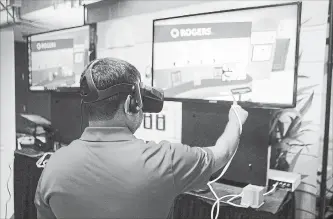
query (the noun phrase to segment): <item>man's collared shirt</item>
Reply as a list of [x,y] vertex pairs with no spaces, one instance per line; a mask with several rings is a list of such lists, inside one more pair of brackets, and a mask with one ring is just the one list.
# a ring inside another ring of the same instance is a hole
[[161,219],[167,218],[176,196],[184,192],[204,187],[212,174],[214,162],[212,151],[205,148],[191,147],[181,144],[175,144],[165,141],[158,143],[145,141],[138,139],[126,128],[115,128],[87,127],[83,133],[80,139],[74,141],[68,146],[62,148],[52,155],[39,180],[35,198],[35,203],[37,210],[38,218],[59,218],[70,219],[78,218],[83,219],[87,218],[120,219]]

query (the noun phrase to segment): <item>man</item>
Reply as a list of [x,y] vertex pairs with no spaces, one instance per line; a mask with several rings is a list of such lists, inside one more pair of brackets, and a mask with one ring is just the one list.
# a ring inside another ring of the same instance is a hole
[[[37,188],[35,202],[39,218],[62,218],[66,219],[81,218],[146,219],[158,219],[167,218],[174,200],[177,195],[184,192],[205,187],[211,176],[225,165],[235,150],[238,143],[240,125],[238,119],[232,109],[229,113],[229,121],[223,133],[214,146],[202,148],[195,147],[163,141],[159,143],[145,141],[138,139],[133,135],[140,125],[143,118],[142,110],[137,113],[129,112],[129,100],[126,95],[116,95],[105,100],[87,105],[89,117],[89,126],[84,131],[80,139],[74,141],[68,146],[60,149],[52,156],[42,174]],[[97,88],[101,90],[120,83],[134,83],[140,81],[140,74],[134,66],[122,60],[105,58],[98,61],[92,68],[92,78]],[[247,118],[247,112],[240,108],[236,109],[242,124]],[[81,76],[80,86],[83,90],[87,85]]]

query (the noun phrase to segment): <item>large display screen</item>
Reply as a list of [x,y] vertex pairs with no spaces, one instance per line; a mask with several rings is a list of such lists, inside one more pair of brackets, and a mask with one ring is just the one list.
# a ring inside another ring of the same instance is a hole
[[69,29],[58,30],[53,32],[43,33],[35,35],[29,36],[28,41],[29,63],[30,79],[29,77],[30,86],[30,90],[60,90],[70,88],[78,88],[79,86],[80,75],[89,61],[90,30],[90,26],[82,26]]
[[290,3],[288,4],[241,9],[153,20],[153,85],[163,89],[167,100],[194,101],[225,102],[233,100],[232,93],[237,100],[245,105],[268,107],[294,107],[296,102],[296,92],[299,31],[301,12],[301,3]]

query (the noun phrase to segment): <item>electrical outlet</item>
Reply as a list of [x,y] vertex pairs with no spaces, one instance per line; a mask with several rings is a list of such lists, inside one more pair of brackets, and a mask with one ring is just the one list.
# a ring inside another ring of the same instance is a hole
[[[327,168],[327,176],[332,176],[333,173],[332,166],[328,165]],[[321,172],[322,170],[321,166],[320,166],[317,171],[317,174],[319,181],[321,177],[319,176],[321,176]]]
[[[326,183],[328,188],[331,188],[333,185],[333,173],[332,166],[328,165],[327,168],[327,180],[326,178],[327,182]],[[318,169],[317,174],[317,181],[320,185],[322,174],[321,173],[322,168],[321,170],[321,165]]]
[[269,179],[268,186],[271,187],[275,184],[277,183],[277,188],[282,189],[289,190],[287,191],[292,191],[292,183],[288,182],[281,181],[275,180],[273,180]]
[[270,169],[269,168],[268,175],[268,186],[270,187],[277,183],[277,188],[282,189],[293,192],[294,191],[295,191],[300,184],[301,182],[301,175],[297,173],[288,172]]

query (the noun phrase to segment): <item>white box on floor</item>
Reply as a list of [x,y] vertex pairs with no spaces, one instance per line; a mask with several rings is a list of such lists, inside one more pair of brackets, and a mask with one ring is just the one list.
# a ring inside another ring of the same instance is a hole
[[277,188],[287,190],[292,192],[295,191],[300,184],[301,182],[301,175],[297,173],[291,172],[282,171],[270,169],[268,171],[268,186],[270,187],[275,184],[277,183]]

